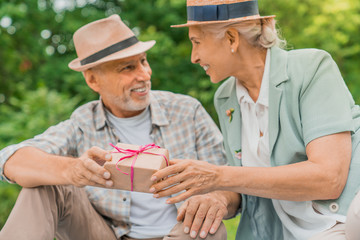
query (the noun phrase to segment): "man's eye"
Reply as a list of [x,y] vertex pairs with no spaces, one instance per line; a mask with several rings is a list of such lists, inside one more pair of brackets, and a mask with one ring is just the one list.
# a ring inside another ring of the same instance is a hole
[[122,70],[119,71],[132,70],[134,69],[134,66],[133,65],[130,65],[126,66],[120,69]]

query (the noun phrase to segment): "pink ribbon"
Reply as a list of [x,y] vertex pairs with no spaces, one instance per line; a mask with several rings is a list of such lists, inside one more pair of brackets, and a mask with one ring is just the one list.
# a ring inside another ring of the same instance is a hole
[[129,158],[134,157],[132,161],[130,177],[131,177],[131,191],[133,191],[134,168],[138,155],[142,153],[147,154],[162,156],[165,159],[167,167],[169,165],[168,158],[164,155],[150,152],[146,152],[146,150],[149,150],[155,148],[161,148],[153,143],[142,146],[137,150],[120,148],[110,143],[111,146],[115,148],[118,152],[112,152],[115,153],[120,153],[125,154],[127,155],[121,158],[120,158],[116,164],[116,168],[121,172],[126,175],[130,175],[128,173],[122,171],[118,166],[119,162],[123,161],[125,159]]

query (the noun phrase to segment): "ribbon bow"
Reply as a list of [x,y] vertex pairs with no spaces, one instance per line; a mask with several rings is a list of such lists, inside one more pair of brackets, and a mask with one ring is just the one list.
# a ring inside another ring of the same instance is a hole
[[139,154],[143,153],[144,154],[148,154],[161,156],[165,159],[167,167],[169,164],[167,157],[165,155],[145,151],[155,148],[161,148],[153,143],[142,146],[137,150],[120,148],[110,143],[111,146],[115,148],[118,151],[112,153],[120,153],[125,154],[127,155],[123,157],[118,160],[116,164],[116,169],[126,175],[129,175],[129,173],[123,172],[118,166],[119,162],[120,162],[128,158],[134,157],[132,161],[131,167],[131,171],[130,175],[131,179],[131,191],[133,191],[134,168],[135,163]]

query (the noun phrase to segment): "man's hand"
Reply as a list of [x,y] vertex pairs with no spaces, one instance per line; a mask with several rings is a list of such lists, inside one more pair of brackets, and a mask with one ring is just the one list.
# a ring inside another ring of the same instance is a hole
[[61,156],[47,153],[39,149],[32,147],[23,147],[15,152],[9,159],[4,166],[4,172],[8,178],[23,187],[35,187],[43,185],[67,185],[71,184],[80,187],[87,185],[93,185],[109,187],[113,185],[113,183],[110,179],[110,173],[100,165],[98,165],[111,160],[111,153],[97,147],[93,147],[84,153],[81,157],[77,158]]
[[218,192],[214,192],[202,195],[194,196],[185,201],[179,209],[178,214],[177,221],[183,221],[184,229],[184,233],[190,233],[190,237],[195,238],[199,234],[200,238],[205,238],[209,232],[213,234],[216,232],[220,225],[223,218],[228,215],[227,203],[227,199]]
[[98,147],[93,147],[88,150],[80,157],[73,160],[73,167],[69,169],[68,177],[73,185],[78,187],[82,187],[87,185],[96,186],[100,185],[106,187],[111,187],[114,181],[110,180],[110,173],[106,169],[101,166],[107,161],[111,161],[111,155],[109,152],[102,149]]

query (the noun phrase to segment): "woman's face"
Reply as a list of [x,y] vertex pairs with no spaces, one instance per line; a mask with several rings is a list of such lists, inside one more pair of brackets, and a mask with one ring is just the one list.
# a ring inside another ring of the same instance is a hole
[[211,82],[217,83],[223,80],[232,75],[233,70],[234,66],[232,59],[232,55],[231,51],[230,44],[225,37],[221,39],[215,38],[212,34],[208,33],[204,33],[198,26],[189,27],[189,38],[192,43],[192,48],[191,59],[192,63],[201,65],[206,72],[210,77]]

